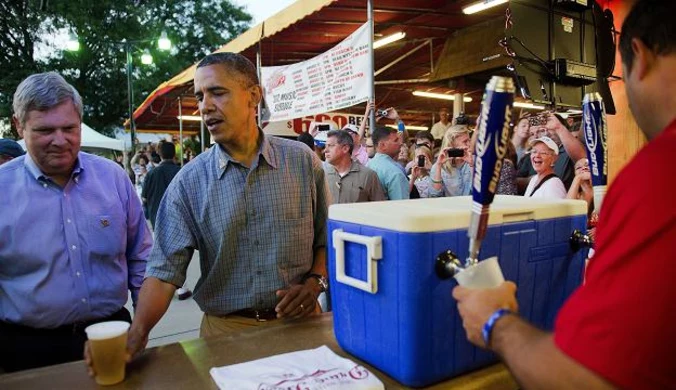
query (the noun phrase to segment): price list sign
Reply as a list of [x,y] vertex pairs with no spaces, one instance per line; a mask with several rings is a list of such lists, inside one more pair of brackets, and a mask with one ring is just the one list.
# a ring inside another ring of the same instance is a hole
[[374,76],[370,61],[368,24],[365,24],[336,46],[324,53],[306,61],[286,66],[262,67],[261,74],[265,99],[270,115],[269,121],[281,121],[333,111],[352,106],[369,99]]

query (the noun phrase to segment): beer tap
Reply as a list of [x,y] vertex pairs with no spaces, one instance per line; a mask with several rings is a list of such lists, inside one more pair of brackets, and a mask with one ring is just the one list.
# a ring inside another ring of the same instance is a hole
[[439,276],[443,279],[451,277],[466,268],[476,264],[479,260],[479,251],[487,230],[490,208],[496,193],[504,158],[507,152],[511,119],[511,109],[513,104],[515,88],[511,77],[493,76],[487,85],[483,97],[477,132],[477,139],[474,151],[474,169],[472,181],[472,203],[470,220],[468,228],[469,246],[468,256],[463,266],[457,258],[450,250],[438,255],[435,268]]
[[572,250],[576,252],[584,248],[591,248],[593,245],[593,240],[589,234],[586,234],[581,231],[576,229],[572,234],[569,241]]

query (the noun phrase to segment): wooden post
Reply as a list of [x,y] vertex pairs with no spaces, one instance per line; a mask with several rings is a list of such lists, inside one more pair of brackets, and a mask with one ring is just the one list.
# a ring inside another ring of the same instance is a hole
[[[607,116],[608,127],[609,185],[619,172],[646,143],[647,139],[638,126],[629,108],[624,81],[610,81],[610,88],[616,106],[617,114]],[[607,4],[614,15],[615,28],[619,31],[626,16],[636,0],[615,0]],[[618,50],[616,53],[616,65],[614,75],[623,76],[622,61]],[[619,46],[619,35],[617,41]]]

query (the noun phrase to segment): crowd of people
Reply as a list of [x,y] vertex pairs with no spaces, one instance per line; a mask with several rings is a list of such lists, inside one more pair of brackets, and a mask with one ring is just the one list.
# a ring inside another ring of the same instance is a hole
[[[410,137],[395,107],[385,109],[386,115],[376,116],[377,126],[367,135],[365,130],[370,112],[376,109],[374,103],[368,103],[359,127],[349,123],[341,129],[319,132],[320,123],[312,123],[309,130],[298,136],[298,140],[309,146],[323,161],[334,203],[346,203],[383,200],[377,193],[383,192],[385,200],[464,196],[470,195],[474,164],[473,155],[477,132],[468,117],[463,114],[448,121],[448,108],[440,109],[440,121],[434,124],[433,131],[418,131]],[[510,131],[508,147],[497,189],[498,194],[547,199],[581,199],[587,202],[590,215],[594,209],[590,174],[583,142],[580,138],[580,118],[564,117],[554,112],[545,111],[536,113],[527,112],[516,119]],[[374,188],[372,177],[377,177],[381,192]],[[357,171],[362,179],[357,182],[349,175]],[[387,127],[379,124],[388,119],[395,123]],[[351,185],[343,185],[342,179],[350,181]]]
[[[83,353],[90,373],[94,375],[84,330],[90,324],[112,320],[131,321],[127,347],[130,360],[144,351],[150,331],[164,315],[177,289],[183,285],[194,251],[198,249],[201,275],[193,297],[204,313],[199,336],[234,334],[245,328],[264,326],[319,313],[318,296],[328,288],[326,258],[328,204],[337,203],[469,195],[473,163],[472,152],[476,138],[466,118],[442,115],[432,132],[420,131],[410,140],[396,108],[379,111],[379,121],[393,121],[392,127],[378,125],[365,137],[365,124],[302,135],[304,143],[265,135],[254,120],[263,94],[254,64],[238,53],[215,53],[207,56],[196,65],[194,91],[203,120],[216,145],[180,168],[175,164],[176,148],[166,142],[135,155],[142,179],[140,195],[125,171],[112,161],[79,151],[83,105],[79,92],[54,71],[32,75],[19,84],[13,98],[13,121],[27,148],[26,155],[10,142],[0,141],[0,188],[4,189],[0,210],[0,368],[9,372],[82,359]],[[654,0],[639,0],[625,21],[619,40],[628,99],[634,116],[650,142],[620,174],[606,196],[594,260],[587,271],[586,280],[559,313],[553,335],[535,328],[519,317],[515,284],[509,281],[494,289],[453,289],[469,341],[498,353],[524,388],[671,388],[676,383],[671,356],[676,343],[668,316],[675,308],[672,259],[675,255],[676,215],[669,195],[674,192],[670,154],[676,147],[676,102],[671,92],[676,86],[676,31],[668,19],[676,12],[676,3]],[[564,119],[552,112],[516,119],[498,193],[530,197],[583,199],[593,209],[588,161],[581,143]],[[134,308],[133,318],[124,306],[130,292]],[[377,108],[368,103],[365,116]]]
[[[149,142],[139,148],[130,160],[130,178],[135,185],[140,197],[146,175],[154,168],[160,165],[163,159],[160,150],[164,144],[170,144],[174,149],[174,157],[171,158],[181,166],[193,160],[201,151],[199,142],[194,135],[183,140],[183,146],[176,137],[172,140],[165,140],[155,143]],[[122,154],[115,155],[115,161],[122,167],[124,167]]]

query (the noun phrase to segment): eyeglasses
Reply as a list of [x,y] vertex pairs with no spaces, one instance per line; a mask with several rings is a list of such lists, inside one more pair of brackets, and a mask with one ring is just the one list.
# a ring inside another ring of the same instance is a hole
[[540,151],[532,150],[531,153],[533,155],[539,156],[546,155],[550,155],[554,154],[552,152],[544,151]]
[[366,148],[372,148],[375,146],[371,144],[372,145],[366,144],[366,146],[365,144]]
[[422,147],[424,146],[425,147],[431,148],[431,145],[426,143],[418,143],[420,144],[415,144],[416,149],[417,148]]

